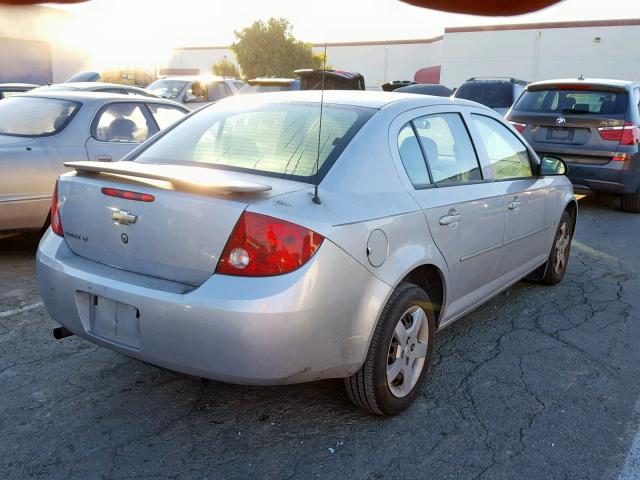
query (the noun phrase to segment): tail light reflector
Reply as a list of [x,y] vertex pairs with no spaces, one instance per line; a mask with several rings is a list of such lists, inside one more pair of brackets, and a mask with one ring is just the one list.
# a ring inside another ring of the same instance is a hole
[[51,208],[50,213],[51,228],[54,233],[60,236],[64,236],[64,233],[60,217],[59,207],[58,192],[58,182],[56,181],[53,193]]
[[136,192],[104,187],[106,188],[101,189],[102,193],[109,196],[131,200],[146,202],[152,202],[156,199],[153,195]]
[[525,130],[527,125],[523,123],[512,121],[510,121],[510,122],[515,129],[520,133],[521,133]]
[[313,231],[295,224],[269,216],[248,212],[244,212],[236,224],[224,249],[216,269],[216,273],[229,275],[254,277],[279,275],[294,271],[310,260],[322,244],[324,237]]
[[629,155],[626,153],[616,152],[616,153],[612,159],[612,161],[628,161],[629,159]]
[[618,141],[620,145],[635,145],[639,143],[640,139],[640,127],[630,122],[625,121],[623,126],[609,127],[601,127],[597,129],[601,137],[605,140]]

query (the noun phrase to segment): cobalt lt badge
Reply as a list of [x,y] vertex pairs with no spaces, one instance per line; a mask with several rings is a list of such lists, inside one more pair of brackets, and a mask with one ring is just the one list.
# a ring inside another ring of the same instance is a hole
[[128,235],[124,233],[122,233],[121,236],[121,240],[123,244],[127,244],[128,242]]
[[557,117],[555,123],[557,124],[555,125],[561,126],[565,125],[566,121],[565,117],[561,116]]

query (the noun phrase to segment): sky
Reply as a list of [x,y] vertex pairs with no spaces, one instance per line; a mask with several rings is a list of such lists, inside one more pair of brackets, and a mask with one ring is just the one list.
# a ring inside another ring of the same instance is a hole
[[192,46],[229,45],[234,41],[234,30],[240,30],[256,20],[277,17],[287,18],[293,25],[293,33],[297,38],[310,43],[427,38],[442,34],[445,27],[540,22],[640,18],[640,0],[564,0],[559,4],[535,13],[512,17],[485,17],[447,13],[415,7],[396,0],[242,0],[237,2],[213,0],[92,0],[85,3],[60,6],[75,15],[75,26],[69,30],[67,37],[70,42],[81,43],[104,61],[139,59],[152,51],[165,53],[176,47]]

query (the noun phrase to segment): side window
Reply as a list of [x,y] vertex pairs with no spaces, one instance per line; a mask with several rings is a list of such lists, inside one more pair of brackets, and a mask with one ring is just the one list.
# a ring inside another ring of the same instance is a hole
[[198,82],[193,82],[189,87],[186,93],[186,100],[193,102],[206,102],[208,96],[206,87],[202,83]]
[[439,184],[482,181],[482,175],[476,154],[465,126],[460,115],[456,113],[445,113],[425,116],[414,120],[414,125],[428,161],[434,183]]
[[530,177],[533,175],[529,154],[524,144],[504,125],[492,118],[486,116],[475,114],[471,115],[480,135],[480,139],[487,153],[488,158],[494,170],[494,175],[496,180]]
[[640,115],[640,90],[639,88],[635,88],[634,90],[635,98],[635,103],[639,113]]
[[183,111],[173,107],[151,103],[147,105],[160,129],[163,129],[175,122],[184,116],[185,114]]
[[210,85],[210,101],[217,101],[227,96],[231,93],[228,88],[224,82],[217,82]]
[[427,168],[425,162],[418,140],[410,123],[406,123],[401,129],[397,140],[400,157],[406,172],[411,182],[415,188],[423,188],[431,183],[429,177]]
[[93,137],[100,141],[109,142],[140,143],[150,137],[156,131],[155,126],[151,125],[147,116],[143,111],[140,104],[130,103],[115,103],[102,110],[96,124]]

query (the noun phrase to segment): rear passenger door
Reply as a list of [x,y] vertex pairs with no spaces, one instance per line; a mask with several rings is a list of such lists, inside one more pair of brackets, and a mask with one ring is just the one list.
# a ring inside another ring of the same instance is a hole
[[501,287],[495,283],[499,276],[504,226],[504,212],[502,195],[493,183],[484,181],[484,174],[472,143],[461,111],[451,111],[447,113],[432,113],[435,109],[420,109],[421,116],[408,112],[398,117],[392,125],[392,132],[396,132],[399,157],[410,181],[410,193],[422,208],[434,241],[446,260],[449,269],[446,320],[465,312],[494,291]]
[[495,184],[503,197],[505,208],[505,228],[503,257],[501,270],[506,279],[513,280],[527,274],[546,260],[551,239],[554,202],[552,179],[535,175],[533,162],[528,149],[512,130],[500,121],[484,114],[472,113],[471,117],[476,136],[476,145],[491,167]]

